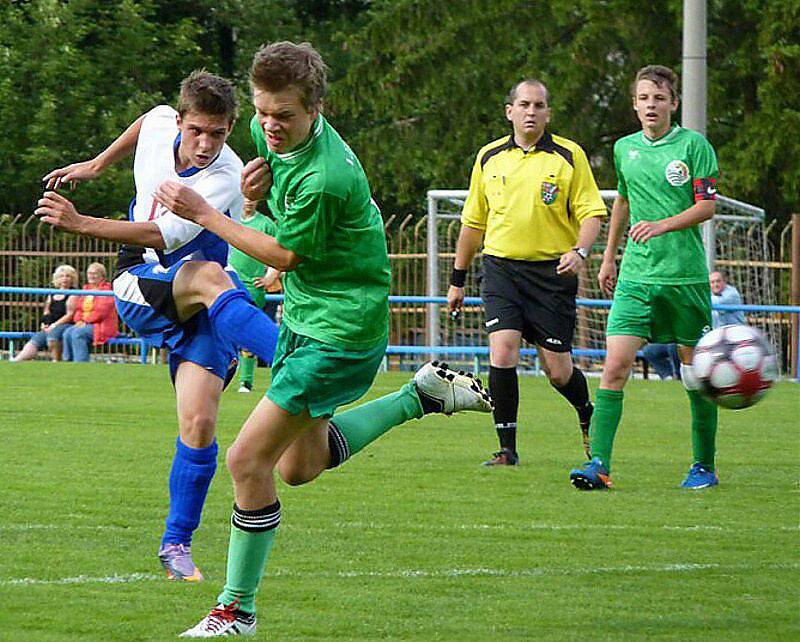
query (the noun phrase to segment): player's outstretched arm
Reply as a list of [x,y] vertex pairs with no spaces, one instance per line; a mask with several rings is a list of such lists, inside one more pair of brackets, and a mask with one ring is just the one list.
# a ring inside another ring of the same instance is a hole
[[214,208],[193,189],[174,181],[166,181],[157,188],[155,199],[179,217],[192,221],[220,237],[236,248],[267,266],[271,266],[282,272],[293,270],[301,262],[301,257],[294,252],[280,245],[274,237],[246,227],[237,223]]
[[131,154],[136,146],[144,117],[144,114],[132,124],[113,142],[106,149],[93,159],[71,164],[67,166],[53,170],[43,177],[46,189],[57,189],[62,185],[68,183],[73,185],[78,182],[92,180],[101,174],[106,168]]
[[46,223],[68,232],[116,242],[164,250],[166,246],[160,230],[156,224],[151,222],[134,222],[99,218],[80,214],[69,199],[53,191],[47,191],[39,201],[35,213]]

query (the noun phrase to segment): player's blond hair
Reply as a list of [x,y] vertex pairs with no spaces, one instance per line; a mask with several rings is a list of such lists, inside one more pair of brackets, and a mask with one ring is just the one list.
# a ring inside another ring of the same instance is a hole
[[303,42],[298,44],[288,41],[281,41],[260,46],[254,57],[250,69],[250,80],[252,87],[271,92],[278,92],[294,86],[300,93],[301,102],[307,111],[320,108],[327,91],[327,68],[321,56],[309,42]]

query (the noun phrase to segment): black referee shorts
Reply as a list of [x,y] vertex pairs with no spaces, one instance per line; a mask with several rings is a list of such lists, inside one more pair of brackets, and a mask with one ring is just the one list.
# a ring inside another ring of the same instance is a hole
[[485,324],[488,333],[504,329],[519,330],[525,340],[554,352],[567,352],[571,350],[576,320],[576,298],[578,283],[577,276],[561,276],[556,273],[557,260],[535,262],[507,259],[484,254],[481,293],[484,302]]

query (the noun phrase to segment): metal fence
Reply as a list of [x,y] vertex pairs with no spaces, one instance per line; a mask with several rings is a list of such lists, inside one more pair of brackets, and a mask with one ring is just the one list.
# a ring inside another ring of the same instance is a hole
[[[459,228],[458,214],[466,192],[454,191],[439,199],[433,227],[428,216],[394,215],[386,218],[385,227],[392,268],[392,295],[432,295],[445,293]],[[0,285],[23,287],[49,287],[54,268],[63,263],[71,264],[82,276],[90,262],[102,262],[112,275],[116,265],[117,244],[58,232],[32,216],[2,216],[0,220]],[[791,225],[779,230],[757,218],[729,214],[733,219],[717,222],[717,264],[729,272],[731,281],[742,291],[744,303],[759,304],[788,303]],[[442,304],[392,302],[390,322],[390,342],[394,345],[450,345],[473,346],[486,344],[479,305],[466,306],[460,321],[453,323]],[[43,303],[41,297],[23,294],[1,294],[0,299],[0,332],[25,332],[39,328]],[[579,348],[603,348],[603,332],[607,310],[600,308],[581,308],[576,343]],[[749,314],[748,321],[768,331],[785,363],[789,363],[788,315]],[[585,298],[605,298],[597,291],[595,275],[602,249],[602,238],[595,247],[592,260],[581,275],[579,296]],[[108,360],[140,357],[135,347],[118,346],[101,350],[101,355]],[[476,276],[479,272],[477,262],[468,277],[467,295],[478,295]],[[597,359],[583,358],[583,366],[590,369],[600,367]],[[429,261],[431,243],[435,240],[437,250],[434,261]],[[397,363],[405,357],[398,355],[391,358]],[[432,287],[432,269],[435,276],[435,291]],[[435,239],[431,237],[430,229],[436,229]]]

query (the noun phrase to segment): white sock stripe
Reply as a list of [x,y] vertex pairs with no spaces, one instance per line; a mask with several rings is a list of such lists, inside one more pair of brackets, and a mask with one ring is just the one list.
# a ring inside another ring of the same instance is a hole
[[280,521],[280,512],[259,516],[243,516],[237,513],[233,514],[234,518],[241,523],[252,524],[257,524],[277,522]]
[[231,524],[242,530],[261,531],[271,530],[278,527],[280,522],[280,510],[263,515],[250,516],[246,515],[242,515],[234,510],[231,519]]
[[350,457],[350,451],[349,446],[341,431],[338,427],[331,423],[329,427],[339,448],[341,463]]

